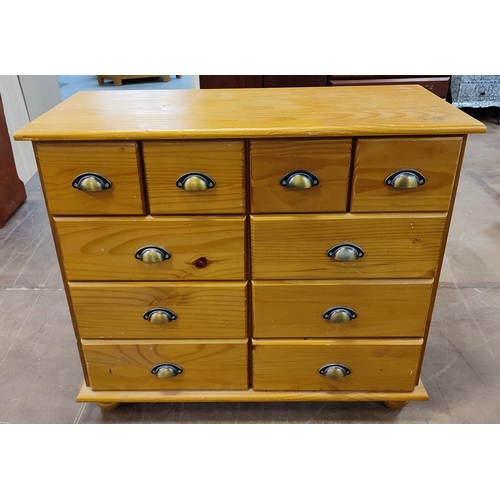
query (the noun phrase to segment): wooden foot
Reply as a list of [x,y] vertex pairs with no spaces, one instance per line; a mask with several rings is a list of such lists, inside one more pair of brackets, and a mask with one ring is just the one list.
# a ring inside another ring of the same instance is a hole
[[119,402],[105,403],[97,402],[96,404],[103,410],[110,411],[116,409],[120,404]]
[[395,410],[400,409],[404,407],[408,404],[409,401],[383,401],[384,405],[389,408]]
[[181,75],[176,75],[176,78],[179,79],[183,76]]

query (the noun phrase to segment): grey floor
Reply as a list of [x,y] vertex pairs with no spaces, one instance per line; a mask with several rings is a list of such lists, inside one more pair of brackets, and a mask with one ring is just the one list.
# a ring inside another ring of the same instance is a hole
[[379,403],[261,403],[123,404],[112,412],[101,411],[95,404],[77,404],[75,398],[82,382],[82,373],[38,177],[33,177],[27,185],[28,199],[0,232],[0,423],[365,423],[433,423],[437,424],[464,423],[500,423],[500,127],[497,123],[497,110],[466,110],[487,125],[487,133],[469,138],[424,364],[422,378],[430,397],[429,402],[413,402],[401,410],[390,410]]

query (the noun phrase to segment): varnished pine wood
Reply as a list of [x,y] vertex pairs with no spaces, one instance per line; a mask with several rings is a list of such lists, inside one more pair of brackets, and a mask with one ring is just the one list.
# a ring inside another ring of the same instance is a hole
[[[82,343],[90,380],[90,384],[93,390],[176,390],[187,389],[191,390],[210,389],[244,389],[248,388],[247,379],[248,352],[246,340],[182,341],[178,340],[164,341],[148,341],[88,340],[84,339]],[[162,379],[151,373],[151,369],[159,363],[173,363],[180,366],[184,372],[175,377]]]
[[99,91],[79,92],[23,128],[14,135],[17,140],[49,141],[54,140],[149,140],[225,138],[366,136],[393,135],[441,135],[475,133],[485,133],[485,126],[418,85],[398,86],[280,88],[254,89],[220,89],[148,91]]
[[102,410],[109,411],[115,410],[120,404],[120,402],[112,402],[106,403],[100,402],[96,402],[96,403]]
[[[251,215],[252,266],[254,279],[275,279],[390,278],[432,278],[435,274],[442,243],[446,214],[435,213],[427,214],[364,214],[278,215]],[[340,262],[328,257],[327,252],[332,246],[343,243],[352,243],[361,247],[366,254],[355,262]]]
[[[243,141],[144,141],[143,146],[144,164],[148,188],[149,205],[152,214],[208,214],[245,213],[245,154]],[[192,172],[204,173],[214,180],[215,187],[206,191],[190,192],[178,187],[175,182],[183,175]]]
[[[422,337],[424,333],[428,308],[432,288],[433,280],[380,280],[260,281],[252,282],[253,306],[253,338],[316,338],[320,337],[339,338],[380,337]],[[358,318],[344,323],[331,323],[323,317],[323,313],[332,307],[349,307],[356,312]]]
[[[69,281],[138,281],[149,280],[158,281],[181,280],[245,280],[245,253],[244,248],[245,216],[206,217],[147,217],[141,218],[119,217],[114,218],[106,217],[54,218],[60,243],[65,268]],[[153,245],[163,247],[172,254],[171,259],[155,264],[144,263],[134,257],[137,250],[147,245]]]
[[[255,213],[307,212],[346,212],[351,153],[351,140],[308,139],[304,140],[279,139],[277,140],[250,140],[250,183],[251,211]],[[297,170],[307,170],[321,179],[318,185],[308,189],[297,190],[284,187],[279,182],[284,175]]]
[[363,391],[265,391],[243,390],[235,391],[231,390],[179,391],[92,391],[89,386],[83,384],[77,397],[77,401],[84,402],[116,401],[134,403],[202,402],[339,402],[343,401],[352,402],[382,402],[387,400],[396,401],[428,401],[429,397],[423,384],[420,380],[414,390],[410,392],[385,392]]
[[[252,340],[253,390],[286,390],[299,391],[303,390],[376,391],[412,391],[419,380],[416,376],[419,361],[422,351],[422,339],[402,339],[386,340],[382,339],[364,340]],[[352,373],[344,378],[336,379],[329,379],[318,373],[319,368],[332,363],[339,363],[348,367]]]
[[[70,282],[69,286],[72,303],[80,337],[85,338],[145,339],[150,338],[172,339],[189,338],[246,338],[247,332],[246,282],[168,282],[106,283],[88,282],[82,283]],[[166,308],[171,310],[179,317],[174,321],[162,325],[152,324],[143,318],[144,313],[153,308]]]
[[[50,213],[56,215],[131,214],[143,214],[145,209],[141,185],[141,168],[138,143],[126,142],[57,143],[51,142],[35,144],[35,153],[40,174],[44,183],[47,203]],[[97,192],[85,192],[74,188],[71,183],[78,175],[90,172],[100,174],[112,182],[112,188]]]
[[[420,211],[448,211],[462,143],[462,137],[432,138],[417,138],[383,138],[359,139],[355,150],[351,207],[351,212],[397,212]],[[404,169],[413,169],[421,173],[426,179],[425,185],[410,189],[397,189],[386,185],[384,181],[392,173]]]

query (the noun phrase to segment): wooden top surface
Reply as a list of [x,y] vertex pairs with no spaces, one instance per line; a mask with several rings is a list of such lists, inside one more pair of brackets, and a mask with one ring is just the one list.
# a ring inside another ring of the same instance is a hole
[[433,135],[483,133],[487,130],[484,125],[418,85],[389,85],[384,86],[321,87],[242,89],[165,90],[135,91],[122,90],[112,91],[89,91],[77,93],[18,131],[13,137],[17,140],[49,141],[54,140],[124,140],[167,139],[299,137],[410,135]]

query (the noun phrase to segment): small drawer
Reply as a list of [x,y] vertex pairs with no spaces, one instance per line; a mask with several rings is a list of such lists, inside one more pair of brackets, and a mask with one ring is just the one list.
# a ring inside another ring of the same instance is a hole
[[70,282],[69,287],[74,314],[80,338],[146,339],[151,338],[171,339],[188,338],[245,338],[247,325],[246,290],[246,282],[169,282],[149,283],[145,282],[127,283],[82,283]]
[[442,246],[446,217],[445,213],[427,214],[343,214],[293,215],[251,215],[252,267],[253,279],[328,279],[349,278],[353,279],[370,278],[434,278]]
[[347,207],[347,198],[351,151],[351,139],[264,139],[250,141],[250,187],[251,211],[257,213],[345,212]]
[[62,255],[63,264],[68,281],[133,281],[212,280],[245,280],[245,216],[149,217],[140,218],[124,217],[111,218],[107,217],[54,218]]
[[406,337],[422,337],[425,331],[433,280],[343,280],[331,281],[327,280],[305,281],[255,281],[252,286],[253,300],[253,338],[315,338]]
[[182,141],[143,141],[143,151],[150,209],[152,214],[212,214],[246,213],[245,177],[245,158],[244,141],[240,140],[186,140]]
[[443,138],[421,138],[359,139],[356,146],[350,212],[398,212],[421,211],[447,211],[450,207],[450,200],[463,142],[461,137],[447,137]]
[[417,376],[423,343],[423,339],[400,339],[389,340],[376,339],[372,340],[290,340],[286,341],[272,340],[252,340],[253,390],[267,390],[306,391],[311,390],[339,391],[412,391],[418,382]]
[[91,389],[96,390],[176,390],[187,389],[191,390],[244,389],[248,388],[248,348],[246,340],[225,341],[219,340],[198,342],[194,341],[134,341],[82,340],[83,353],[88,372]]
[[35,152],[50,214],[61,215],[88,215],[107,214],[132,215],[145,213],[143,196],[141,190],[141,170],[138,145],[134,142],[78,142],[50,143],[40,142],[35,144]]

